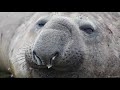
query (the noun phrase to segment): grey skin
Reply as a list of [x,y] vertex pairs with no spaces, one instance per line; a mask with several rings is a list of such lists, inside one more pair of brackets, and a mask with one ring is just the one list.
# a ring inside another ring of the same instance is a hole
[[[12,73],[14,77],[19,78],[99,78],[104,77],[102,78],[115,77],[120,77],[120,30],[119,32],[120,26],[120,12],[47,12],[27,13],[22,16],[22,12],[18,15],[18,11],[16,14],[20,17],[12,18],[6,28],[5,23],[0,26],[0,36],[1,34],[0,43],[0,64],[1,68],[7,71]],[[4,19],[0,18],[3,19],[0,23],[4,22]],[[25,17],[28,17],[25,21]],[[15,17],[14,15],[10,17]]]

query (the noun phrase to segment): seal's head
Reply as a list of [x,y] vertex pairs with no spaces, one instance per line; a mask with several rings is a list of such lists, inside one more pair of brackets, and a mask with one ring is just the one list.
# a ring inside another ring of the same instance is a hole
[[[77,69],[77,67],[81,65],[84,51],[84,43],[82,39],[83,38],[78,38],[83,35],[78,32],[79,28],[72,20],[66,17],[59,16],[55,17],[55,16],[50,19],[51,20],[46,21],[43,19],[39,20],[36,24],[39,26],[37,27],[41,27],[41,28],[37,30],[41,30],[36,38],[32,48],[31,49],[31,54],[29,54],[28,56],[29,51],[27,52],[26,50],[26,59],[30,65],[37,67],[48,68],[52,68],[56,70],[62,70],[60,71],[69,70]],[[31,55],[32,56],[30,60],[29,55]],[[91,28],[92,30],[92,27]]]
[[[104,72],[106,70],[105,66],[108,64],[106,64],[106,60],[110,59],[110,56],[108,56],[112,54],[108,51],[112,51],[111,46],[112,40],[111,42],[112,31],[108,28],[106,24],[103,24],[101,16],[100,18],[91,14],[92,15],[73,13],[52,13],[52,14],[44,16],[37,18],[40,16],[34,16],[34,18],[30,19],[34,21],[30,22],[29,20],[30,23],[27,28],[23,30],[23,34],[21,35],[22,39],[19,43],[21,42],[22,45],[18,44],[16,45],[20,46],[19,50],[17,49],[16,51],[18,56],[21,57],[20,55],[20,51],[24,51],[22,54],[24,58],[25,59],[21,61],[24,61],[25,65],[21,65],[27,67],[26,71],[32,71],[28,73],[33,77],[88,77],[92,75],[97,75]],[[21,58],[17,58],[16,61],[18,62]],[[114,54],[113,57],[117,58]],[[101,22],[99,22],[99,19],[101,19]]]

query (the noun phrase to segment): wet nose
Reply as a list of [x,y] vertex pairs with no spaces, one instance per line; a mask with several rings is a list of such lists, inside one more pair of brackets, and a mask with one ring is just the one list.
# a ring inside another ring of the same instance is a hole
[[56,52],[50,56],[51,58],[50,57],[47,63],[44,62],[44,61],[39,54],[38,56],[35,50],[33,50],[33,55],[34,63],[36,63],[38,65],[45,65],[48,69],[52,67],[53,65],[54,60],[59,56],[59,52]]

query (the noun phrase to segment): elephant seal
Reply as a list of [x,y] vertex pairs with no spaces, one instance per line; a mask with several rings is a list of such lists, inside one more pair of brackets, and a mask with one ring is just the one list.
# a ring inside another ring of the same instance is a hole
[[[6,29],[0,30],[1,39],[0,44],[0,62],[4,62],[4,66],[7,70],[13,74],[13,77],[22,78],[98,78],[105,77],[103,78],[110,77],[120,77],[120,30],[119,32],[120,26],[120,12],[38,12],[33,14],[29,14],[30,18],[26,22],[22,22],[22,24],[17,26],[13,29]],[[3,63],[1,66],[3,67]]]

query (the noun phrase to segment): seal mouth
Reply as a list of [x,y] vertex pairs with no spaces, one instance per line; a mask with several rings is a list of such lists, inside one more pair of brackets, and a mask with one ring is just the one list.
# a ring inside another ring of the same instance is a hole
[[[27,63],[31,68],[36,69],[45,69],[59,71],[68,71],[68,67],[70,66],[66,65],[67,66],[56,65],[54,61],[56,61],[58,56],[59,56],[59,53],[57,52],[54,54],[52,56],[49,61],[49,63],[45,63],[44,60],[43,60],[37,55],[35,51],[33,51],[33,53],[32,51],[30,55],[33,57],[29,58],[29,54],[27,53],[25,53],[25,56]],[[29,53],[30,53],[30,52],[29,51]]]
[[[44,62],[44,60],[43,60],[39,57],[35,51],[29,50],[31,51],[25,52],[25,57],[27,62],[29,66],[35,69],[42,69],[43,68],[52,69],[56,67],[54,64],[54,60],[56,60],[59,55],[59,53],[57,52],[54,54],[53,54],[48,63]],[[28,55],[28,53],[29,53],[29,54]],[[30,58],[30,56],[31,56],[31,57]]]
[[[75,56],[71,56],[68,60],[64,55],[64,58],[62,58],[61,54],[58,52],[57,51],[53,54],[51,56],[49,60],[47,58],[46,60],[42,59],[31,47],[25,51],[25,59],[27,63],[28,67],[30,67],[34,69],[43,70],[41,69],[46,70],[44,69],[51,71],[49,70],[61,71],[65,72],[63,71],[76,71],[79,65],[77,64],[81,64],[83,60],[82,55],[76,59],[76,58],[73,57]],[[71,62],[71,60],[75,60],[77,61],[74,61],[74,63]],[[69,56],[69,53],[68,54]]]

